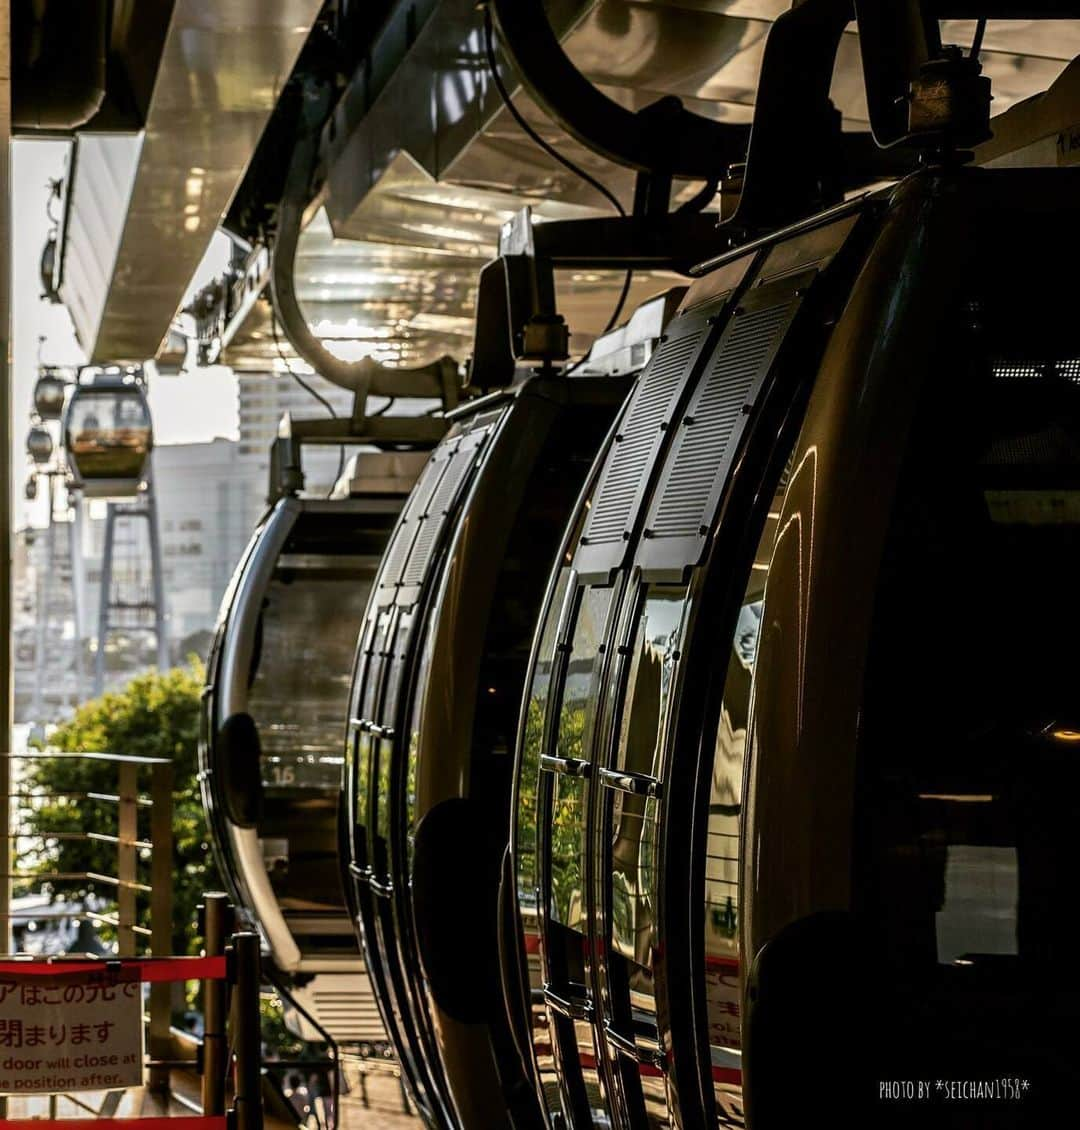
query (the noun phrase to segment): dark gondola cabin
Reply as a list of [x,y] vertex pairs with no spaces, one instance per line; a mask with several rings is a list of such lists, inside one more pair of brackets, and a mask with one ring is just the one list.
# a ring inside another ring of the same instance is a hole
[[[727,257],[692,287],[630,403],[591,486],[549,596],[532,662],[528,706],[519,735],[513,852],[518,927],[502,931],[509,1006],[552,1126],[795,1126],[821,1091],[823,1075],[843,1063],[843,1088],[829,1090],[837,1125],[911,1125],[912,1110],[882,1102],[882,1079],[1028,1078],[1024,1101],[977,1104],[982,1126],[1032,1126],[1077,1086],[1079,1008],[1069,977],[1078,721],[1076,639],[1080,608],[1071,579],[1080,558],[1080,385],[1071,290],[1051,268],[1075,244],[1078,177],[1073,171],[930,171]],[[939,1093],[918,1115],[936,1125],[971,1126],[972,1108],[950,1107]]]
[[573,374],[522,374],[509,386],[454,412],[452,427],[426,467],[390,541],[360,638],[351,701],[352,736],[346,778],[351,864],[365,951],[392,1025],[392,1033],[425,1117],[434,1126],[537,1126],[538,1110],[503,1008],[497,948],[499,875],[507,840],[513,752],[528,656],[544,592],[566,525],[598,449],[639,367],[658,339],[674,303],[663,295],[654,300],[610,340]]
[[[281,497],[260,523],[225,596],[208,664],[201,755],[203,790],[221,868],[238,900],[260,929],[277,970],[289,979],[294,998],[340,1042],[379,1041],[385,1038],[351,926],[338,863],[338,806],[349,676],[356,637],[379,562],[402,505],[427,455],[421,450],[360,453],[350,465],[346,498]],[[298,1028],[310,1039],[318,1034],[301,1021]]]
[[68,384],[57,371],[43,368],[35,384],[33,394],[34,410],[43,421],[58,420],[62,418]]

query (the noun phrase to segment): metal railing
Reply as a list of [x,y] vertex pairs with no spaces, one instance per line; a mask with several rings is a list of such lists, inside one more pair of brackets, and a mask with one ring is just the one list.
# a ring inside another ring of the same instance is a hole
[[[204,1011],[214,1024],[214,1041],[203,1040],[202,1053],[182,1060],[182,1065],[202,1075],[202,1105],[184,1103],[195,1117],[183,1114],[178,1125],[195,1130],[264,1130],[260,1012],[261,956],[259,935],[246,931],[224,936],[232,916],[223,895],[207,897],[207,921],[218,910],[222,911],[206,930],[207,950],[218,949],[220,953],[207,952],[203,957],[97,958],[57,957],[34,962],[0,956],[0,969],[8,980],[30,977],[40,984],[44,976],[88,975],[109,986],[138,981],[154,986],[183,983],[195,979],[201,980]],[[94,1123],[87,1120],[57,1120],[57,1094],[48,1094],[48,1118],[9,1118],[5,1109],[2,1120],[16,1130],[89,1129]],[[139,1129],[140,1124],[157,1129],[162,1123],[162,1117],[113,1119],[122,1091],[112,1091],[102,1109],[95,1109],[72,1094],[66,1096],[79,1110]],[[232,1074],[231,1108],[226,1110],[229,1070]],[[167,1118],[177,1117],[166,1108],[160,1112]]]
[[[171,760],[100,752],[71,752],[46,749],[0,755],[9,765],[0,775],[0,874],[8,885],[79,884],[100,897],[100,905],[74,907],[71,916],[115,931],[117,957],[167,956],[172,950],[173,900],[173,765]],[[85,791],[56,791],[32,785],[21,765],[44,759],[93,761],[114,769],[110,787]],[[169,1069],[174,1058],[171,1028],[172,990],[168,983],[151,984],[148,1013],[150,1088],[165,1093],[169,1088]],[[112,827],[74,830],[36,827],[28,833],[32,814],[55,802],[74,805],[87,801],[116,813]],[[47,860],[65,840],[114,847],[112,870],[63,871],[28,864]],[[18,921],[37,921],[49,915],[42,906],[21,912],[7,905],[0,914],[0,952],[8,950]],[[149,925],[140,922],[140,909],[145,910]]]

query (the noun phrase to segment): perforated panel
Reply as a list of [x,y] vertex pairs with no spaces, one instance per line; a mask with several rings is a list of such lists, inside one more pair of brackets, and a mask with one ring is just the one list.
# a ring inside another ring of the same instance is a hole
[[709,330],[730,295],[722,294],[712,302],[675,319],[667,336],[640,378],[607,453],[575,557],[574,566],[583,577],[601,577],[620,566],[664,438],[706,345],[714,336]]
[[[643,525],[642,538],[634,559],[648,579],[673,579],[700,560],[746,427],[782,345],[804,299],[854,230],[858,216],[846,216],[826,227],[802,233],[772,246],[734,313],[688,399],[686,411],[675,430]],[[802,364],[816,364],[815,358],[806,358]]]
[[764,300],[754,308],[735,312],[680,421],[644,525],[643,537],[636,559],[643,569],[674,573],[697,561],[709,532],[727,475],[747,423],[748,415],[800,302],[792,289],[779,284],[753,296]]
[[425,583],[430,566],[449,518],[455,510],[464,485],[479,457],[493,424],[469,433],[454,452],[422,518],[406,565],[401,577],[401,589],[419,588]]
[[427,511],[432,496],[438,488],[450,460],[460,441],[457,437],[444,441],[428,461],[411,493],[387,550],[380,573],[378,588],[383,598],[379,603],[386,603],[393,595],[401,581],[403,571],[423,516]]

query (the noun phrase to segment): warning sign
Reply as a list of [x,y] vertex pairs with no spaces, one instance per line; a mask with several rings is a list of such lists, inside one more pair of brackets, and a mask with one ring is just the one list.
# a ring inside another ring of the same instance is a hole
[[100,972],[0,974],[0,1094],[62,1093],[78,1091],[116,1089],[140,1085],[143,1077],[143,1029],[142,988],[139,981],[120,980],[106,968]]

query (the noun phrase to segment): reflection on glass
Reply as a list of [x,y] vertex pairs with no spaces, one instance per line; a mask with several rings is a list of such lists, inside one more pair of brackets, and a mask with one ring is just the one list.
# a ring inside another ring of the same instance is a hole
[[[610,893],[611,916],[609,945],[614,991],[624,998],[613,1002],[615,1016],[625,1035],[632,1037],[643,1055],[630,1096],[640,1087],[640,1098],[629,1101],[643,1104],[647,1126],[659,1130],[671,1124],[665,1074],[650,1060],[659,1050],[653,971],[656,929],[659,800],[653,797],[616,790],[610,793],[611,808]],[[681,624],[686,602],[686,588],[660,585],[649,587],[636,624],[614,768],[654,782],[662,789],[664,730],[680,643]]]
[[[585,995],[589,957],[586,939],[587,915],[584,878],[585,842],[588,795],[586,780],[582,777],[556,772],[550,775],[552,809],[547,814],[551,889],[548,896],[552,953],[547,956],[560,990],[580,998]],[[604,658],[604,635],[615,590],[608,588],[586,588],[579,595],[560,702],[554,752],[558,757],[577,762],[591,762],[593,737]],[[564,1072],[580,1079],[590,1109],[602,1110],[598,1062],[591,1024],[577,1022],[558,1044]]]
[[434,619],[429,619],[425,627],[417,676],[406,734],[407,746],[406,752],[405,809],[406,852],[410,874],[414,850],[417,819],[417,777],[420,734],[424,704],[424,690],[427,685],[433,660],[433,641]]
[[268,585],[261,610],[248,706],[259,732],[265,808],[259,831],[271,881],[284,912],[311,915],[344,909],[338,873],[337,809],[344,763],[342,741],[347,710],[352,653],[373,579],[373,567],[298,567],[283,556]]
[[367,830],[367,864],[370,868],[375,860],[371,848],[375,829],[372,822],[376,797],[376,740],[369,729],[374,722],[383,680],[388,635],[392,620],[392,610],[386,609],[379,613],[371,643],[360,701],[360,718],[365,724],[360,737],[357,810],[359,823]]
[[[888,1017],[886,1056],[908,1074],[927,1066],[950,1075],[1014,1073],[1027,1078],[1039,1102],[1070,1101],[1080,1082],[1080,1006],[1074,987],[1080,914],[1075,893],[1078,849],[1080,605],[1076,580],[1080,554],[1080,393],[1072,349],[1060,361],[1019,356],[991,366],[970,357],[930,379],[917,411],[894,502],[876,595],[860,719],[861,911],[859,922],[873,941]],[[987,322],[993,333],[1033,335],[1032,325],[1066,325],[1042,312],[1012,309],[1017,288],[1009,287],[1008,309]]]
[[569,568],[560,572],[544,625],[526,708],[517,789],[515,858],[518,904],[522,927],[529,989],[532,996],[529,1007],[533,1044],[541,1086],[549,1116],[561,1110],[549,1018],[546,1009],[536,996],[543,983],[539,951],[539,927],[537,919],[537,801],[539,766],[542,752],[558,625],[570,574]]
[[705,890],[705,997],[714,1093],[719,1127],[742,1126],[741,1018],[738,887],[743,770],[750,709],[752,676],[757,650],[768,569],[787,483],[786,474],[771,506],[743,596],[728,659],[714,750],[708,814]]
[[[660,780],[663,733],[674,668],[678,653],[680,624],[685,601],[684,588],[651,587],[638,620],[616,757],[616,768]],[[611,856],[612,882],[611,948],[631,962],[630,994],[651,993],[651,978],[640,978],[637,970],[652,970],[656,890],[657,800],[615,791]],[[653,1012],[654,1005],[647,998],[640,1003]]]
[[[612,588],[588,588],[581,594],[564,685],[556,741],[556,752],[559,757],[578,761],[590,759],[603,654],[601,650],[608,612],[613,594]],[[554,780],[551,819],[551,915],[554,920],[580,931],[585,930],[584,867],[585,780],[557,773]]]
[[564,568],[560,573],[544,626],[527,704],[519,773],[516,813],[516,855],[518,900],[520,908],[530,908],[535,916],[537,880],[536,859],[537,791],[540,757],[543,751],[543,742],[559,618],[564,602],[570,571]]
[[[376,833],[386,841],[390,840],[392,821],[392,808],[393,738],[378,738],[376,745]],[[404,665],[408,625],[403,621],[399,621],[390,656],[384,700],[379,713],[382,727],[394,728],[396,707]]]

